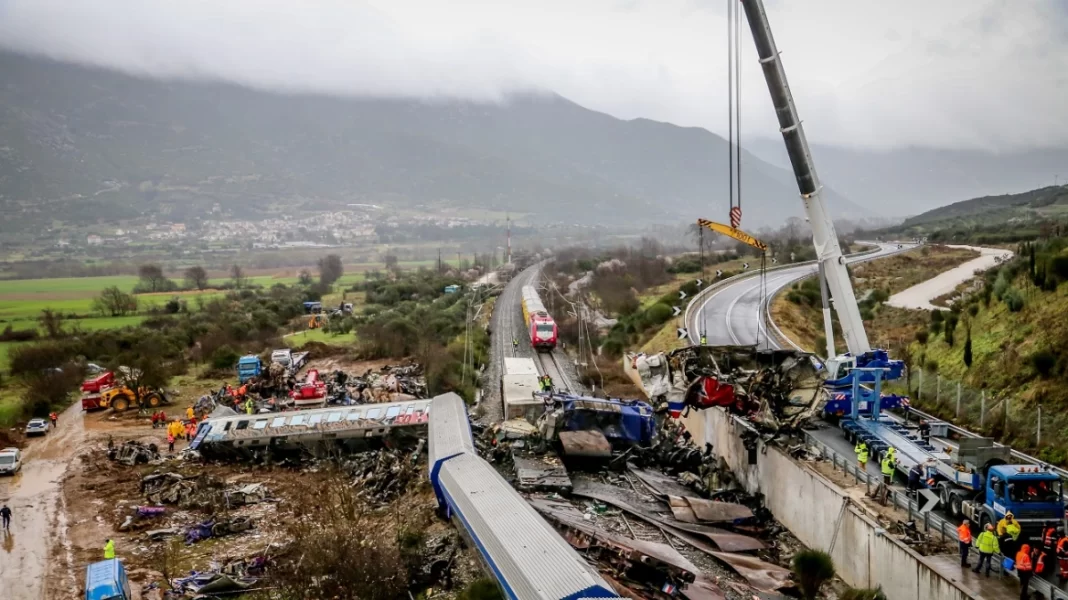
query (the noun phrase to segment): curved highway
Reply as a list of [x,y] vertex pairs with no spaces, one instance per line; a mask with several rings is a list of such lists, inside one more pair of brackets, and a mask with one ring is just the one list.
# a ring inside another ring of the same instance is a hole
[[[765,322],[766,313],[771,299],[781,290],[797,281],[816,273],[817,267],[813,262],[767,272],[763,280],[757,271],[750,276],[722,285],[696,300],[696,309],[691,311],[692,322],[687,324],[691,341],[696,342],[704,330],[709,345],[769,345],[773,348],[778,348],[780,344],[775,335],[768,335]],[[850,255],[846,260],[851,263],[878,259],[912,249],[916,244],[879,244],[878,252]]]

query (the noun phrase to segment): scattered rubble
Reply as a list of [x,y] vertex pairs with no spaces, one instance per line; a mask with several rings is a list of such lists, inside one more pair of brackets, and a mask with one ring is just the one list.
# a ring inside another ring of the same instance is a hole
[[108,450],[108,459],[130,466],[153,463],[161,460],[161,456],[157,445],[153,443],[148,444],[144,444],[136,440],[129,440],[117,447],[111,446]]

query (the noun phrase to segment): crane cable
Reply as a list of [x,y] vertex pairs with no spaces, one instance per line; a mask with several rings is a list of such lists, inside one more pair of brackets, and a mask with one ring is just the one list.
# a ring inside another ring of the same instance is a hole
[[[741,163],[742,159],[740,116],[740,20],[741,8],[736,0],[727,0],[728,90],[728,129],[729,139],[728,166],[730,223],[733,228],[739,228],[741,223],[742,191]],[[760,301],[758,308],[757,342],[759,346],[761,329],[763,330],[766,347],[770,348],[770,335],[768,329],[770,321],[769,310],[765,310],[768,292],[766,272],[767,251],[761,251],[760,283]],[[759,325],[763,320],[763,328]]]

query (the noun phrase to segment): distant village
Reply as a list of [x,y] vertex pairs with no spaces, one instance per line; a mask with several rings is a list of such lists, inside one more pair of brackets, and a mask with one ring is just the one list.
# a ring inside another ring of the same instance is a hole
[[283,216],[261,220],[206,220],[191,224],[151,220],[145,223],[109,229],[101,227],[80,239],[71,237],[57,240],[56,245],[62,247],[88,246],[93,247],[122,246],[131,244],[178,243],[185,241],[192,243],[265,249],[323,247],[360,245],[377,243],[380,229],[387,228],[429,226],[441,228],[453,228],[476,225],[490,225],[493,221],[435,214],[415,214],[401,215],[370,210],[347,210],[311,214],[306,216]]

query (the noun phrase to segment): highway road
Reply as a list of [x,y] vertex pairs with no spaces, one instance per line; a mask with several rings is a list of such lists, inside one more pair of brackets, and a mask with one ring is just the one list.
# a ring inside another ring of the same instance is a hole
[[[691,340],[698,341],[702,330],[706,333],[708,345],[769,345],[773,348],[780,347],[775,335],[766,334],[765,315],[769,303],[776,293],[795,282],[816,273],[817,267],[811,263],[768,272],[763,280],[757,273],[750,277],[740,279],[715,290],[699,300],[699,308],[692,312],[694,323],[688,324]],[[880,243],[878,252],[847,257],[850,263],[878,259],[914,248],[915,244],[884,244]]]

